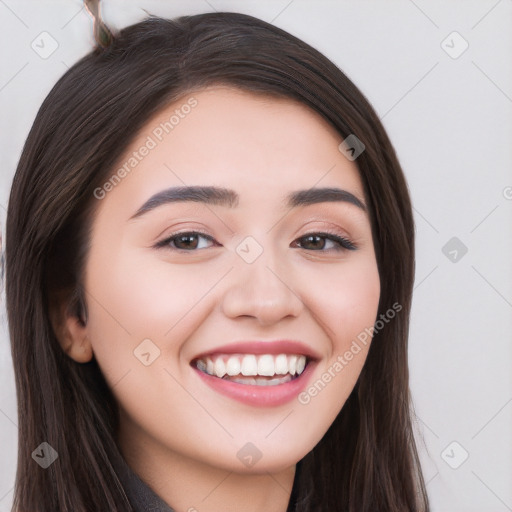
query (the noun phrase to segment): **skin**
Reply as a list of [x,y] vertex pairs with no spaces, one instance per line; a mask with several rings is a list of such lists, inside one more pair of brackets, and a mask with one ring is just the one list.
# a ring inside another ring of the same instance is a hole
[[[177,511],[221,512],[286,511],[297,463],[318,443],[336,417],[357,381],[369,348],[369,343],[306,405],[293,400],[281,406],[255,407],[220,394],[204,384],[189,363],[195,356],[236,340],[300,339],[321,356],[308,383],[315,383],[349,348],[356,336],[374,323],[377,314],[380,286],[368,213],[347,202],[326,202],[291,209],[283,207],[283,198],[292,191],[314,187],[340,187],[364,201],[363,189],[356,165],[337,150],[342,138],[325,120],[305,106],[288,99],[277,99],[217,86],[191,94],[169,106],[148,123],[120,161],[119,166],[147,140],[147,136],[193,95],[198,105],[116,186],[99,201],[94,219],[84,281],[89,320],[85,326],[69,316],[59,330],[62,345],[71,358],[84,363],[94,355],[120,406],[119,446],[129,464],[153,490]],[[192,202],[167,204],[134,219],[129,219],[151,195],[172,186],[213,185],[234,189],[241,197],[236,208]],[[199,230],[213,237],[216,245],[200,237],[198,249],[154,248],[155,244],[173,233]],[[336,251],[337,242],[300,246],[305,234],[329,231],[347,237],[358,249]],[[263,253],[250,265],[237,254],[236,247],[249,234],[263,247]],[[143,339],[151,339],[161,354],[147,367],[133,353]],[[253,467],[245,467],[236,454],[247,442],[253,443],[263,456]]]

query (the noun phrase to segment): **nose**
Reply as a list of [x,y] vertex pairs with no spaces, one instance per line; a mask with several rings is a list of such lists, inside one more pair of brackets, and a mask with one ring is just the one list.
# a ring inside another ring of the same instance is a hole
[[293,274],[282,265],[277,267],[274,260],[268,257],[264,257],[265,251],[257,260],[250,264],[240,260],[230,274],[231,284],[223,296],[222,305],[223,313],[228,317],[234,319],[240,317],[251,317],[255,319],[263,326],[272,325],[286,318],[297,317],[305,305],[294,290]]

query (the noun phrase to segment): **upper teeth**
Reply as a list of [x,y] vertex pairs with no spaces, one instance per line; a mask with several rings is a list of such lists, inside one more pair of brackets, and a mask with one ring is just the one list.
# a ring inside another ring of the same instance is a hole
[[257,356],[252,354],[235,354],[229,355],[208,356],[197,360],[196,365],[198,369],[211,375],[221,378],[226,375],[231,376],[235,376],[240,374],[244,376],[254,376],[258,375],[263,376],[286,375],[286,374],[299,375],[303,372],[306,364],[306,356],[302,355],[293,355],[281,354],[277,355],[265,354]]

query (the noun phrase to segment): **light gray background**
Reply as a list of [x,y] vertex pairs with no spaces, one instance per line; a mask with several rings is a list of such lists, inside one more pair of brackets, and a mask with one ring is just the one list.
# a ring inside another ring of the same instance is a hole
[[[146,11],[168,17],[225,9],[251,14],[272,22],[309,42],[337,63],[367,96],[382,119],[395,146],[409,182],[414,206],[417,234],[417,269],[410,338],[411,386],[416,408],[419,446],[433,512],[503,512],[512,510],[512,350],[510,340],[512,329],[512,170],[512,0],[448,1],[437,0],[311,1],[299,0],[241,1],[226,0],[162,1],[105,0],[103,16],[112,27],[119,28],[143,19]],[[40,103],[63,72],[90,49],[92,40],[91,21],[79,0],[0,0],[0,107],[0,214],[4,223],[10,184],[23,144]],[[17,421],[14,383],[4,314],[0,334],[0,512],[10,510],[16,462]],[[48,32],[59,46],[48,58],[42,58],[30,45],[48,50],[52,40],[41,32]],[[458,237],[457,246],[441,250],[452,237]],[[457,57],[466,40],[469,48]],[[462,257],[461,243],[468,249]]]

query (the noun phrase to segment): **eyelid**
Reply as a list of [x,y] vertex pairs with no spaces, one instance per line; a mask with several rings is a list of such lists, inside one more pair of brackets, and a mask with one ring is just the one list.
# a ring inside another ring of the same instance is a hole
[[306,237],[310,235],[316,235],[322,238],[326,238],[330,240],[339,243],[338,248],[327,250],[311,251],[314,252],[327,252],[348,250],[353,251],[359,248],[357,244],[349,237],[344,234],[337,232],[333,232],[326,230],[313,230],[302,235],[296,238],[294,241],[299,240]]
[[[216,245],[220,245],[215,239],[214,237],[203,231],[199,229],[183,229],[183,230],[171,233],[155,243],[154,247],[158,249],[159,248],[165,248],[169,244],[171,240],[182,234],[195,234],[200,235],[210,241],[215,243]],[[177,248],[172,249],[177,251],[194,252],[198,251],[189,251]]]

